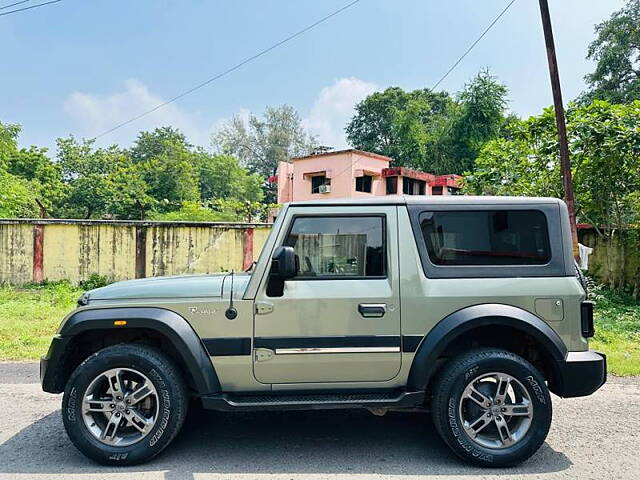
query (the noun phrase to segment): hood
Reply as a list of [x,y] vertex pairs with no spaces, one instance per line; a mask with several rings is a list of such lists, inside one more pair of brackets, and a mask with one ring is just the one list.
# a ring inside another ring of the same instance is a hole
[[[220,274],[194,275],[163,277],[157,277],[117,282],[104,287],[92,290],[83,295],[88,301],[101,300],[129,300],[152,299],[190,298],[201,297],[217,297],[228,296],[231,289],[231,276],[225,273]],[[242,296],[249,282],[251,275],[247,273],[235,273],[233,277],[234,298],[238,298]],[[224,279],[224,293],[222,289]]]

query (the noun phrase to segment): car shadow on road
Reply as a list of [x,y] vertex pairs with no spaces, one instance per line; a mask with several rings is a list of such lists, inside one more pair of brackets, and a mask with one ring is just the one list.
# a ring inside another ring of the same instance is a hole
[[212,412],[194,409],[190,414],[179,437],[158,458],[142,466],[117,468],[98,465],[88,460],[75,449],[65,434],[59,411],[54,412],[23,429],[0,446],[0,473],[91,474],[164,471],[165,480],[191,479],[198,474],[249,474],[254,478],[261,475],[290,474],[448,475],[493,475],[539,474],[565,470],[572,464],[565,455],[554,450],[545,443],[537,454],[519,467],[508,469],[480,469],[464,464],[453,455],[437,436],[428,414],[391,412],[381,418],[361,410],[286,412],[232,413]]

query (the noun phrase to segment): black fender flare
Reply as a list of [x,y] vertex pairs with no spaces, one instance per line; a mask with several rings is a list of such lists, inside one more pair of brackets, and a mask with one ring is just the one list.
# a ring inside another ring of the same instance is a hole
[[[199,395],[217,393],[221,391],[220,383],[212,363],[201,340],[186,319],[175,312],[163,308],[145,307],[124,307],[122,308],[100,308],[81,310],[71,315],[62,326],[58,334],[63,337],[73,337],[83,333],[99,329],[121,329],[136,328],[152,330],[157,332],[166,338],[173,346],[180,357],[181,366],[188,370],[194,382],[195,389]],[[127,322],[125,326],[114,326],[115,320],[123,320]]]
[[492,325],[507,326],[521,331],[527,334],[537,341],[553,359],[553,368],[565,360],[567,353],[567,348],[557,333],[543,320],[529,312],[520,308],[503,304],[482,304],[464,308],[449,315],[439,322],[428,334],[424,336],[418,347],[409,373],[408,384],[409,390],[425,390],[438,365],[436,361],[449,344],[461,335],[477,327]]

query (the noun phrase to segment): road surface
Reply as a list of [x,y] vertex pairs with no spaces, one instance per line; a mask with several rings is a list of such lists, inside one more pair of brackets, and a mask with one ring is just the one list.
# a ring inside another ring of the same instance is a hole
[[59,409],[62,396],[43,393],[38,383],[37,365],[30,363],[0,363],[0,479],[95,480],[109,479],[198,480],[229,479],[255,480],[272,479],[328,479],[332,480],[397,479],[528,479],[640,479],[640,379],[611,379],[600,391],[590,397],[578,399],[554,399],[554,421],[547,441],[535,456],[519,467],[503,470],[478,469],[461,463],[438,438],[427,415],[412,413],[390,413],[383,417],[376,417],[365,411],[266,412],[237,414],[197,411],[191,413],[180,435],[155,461],[138,467],[108,468],[90,462],[75,449],[64,432]]

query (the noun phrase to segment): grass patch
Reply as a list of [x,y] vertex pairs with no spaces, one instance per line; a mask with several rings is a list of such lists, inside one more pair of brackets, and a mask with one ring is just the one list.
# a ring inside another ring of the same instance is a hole
[[608,369],[610,373],[621,376],[640,375],[640,302],[625,293],[616,293],[598,285],[590,285],[590,297],[597,303],[594,314],[595,318],[596,335],[590,343],[590,348],[601,351],[607,355]]
[[8,287],[0,287],[0,360],[35,360],[46,353],[52,337],[64,316],[73,309],[82,290],[67,283],[60,282],[39,286],[26,286],[22,288]]

